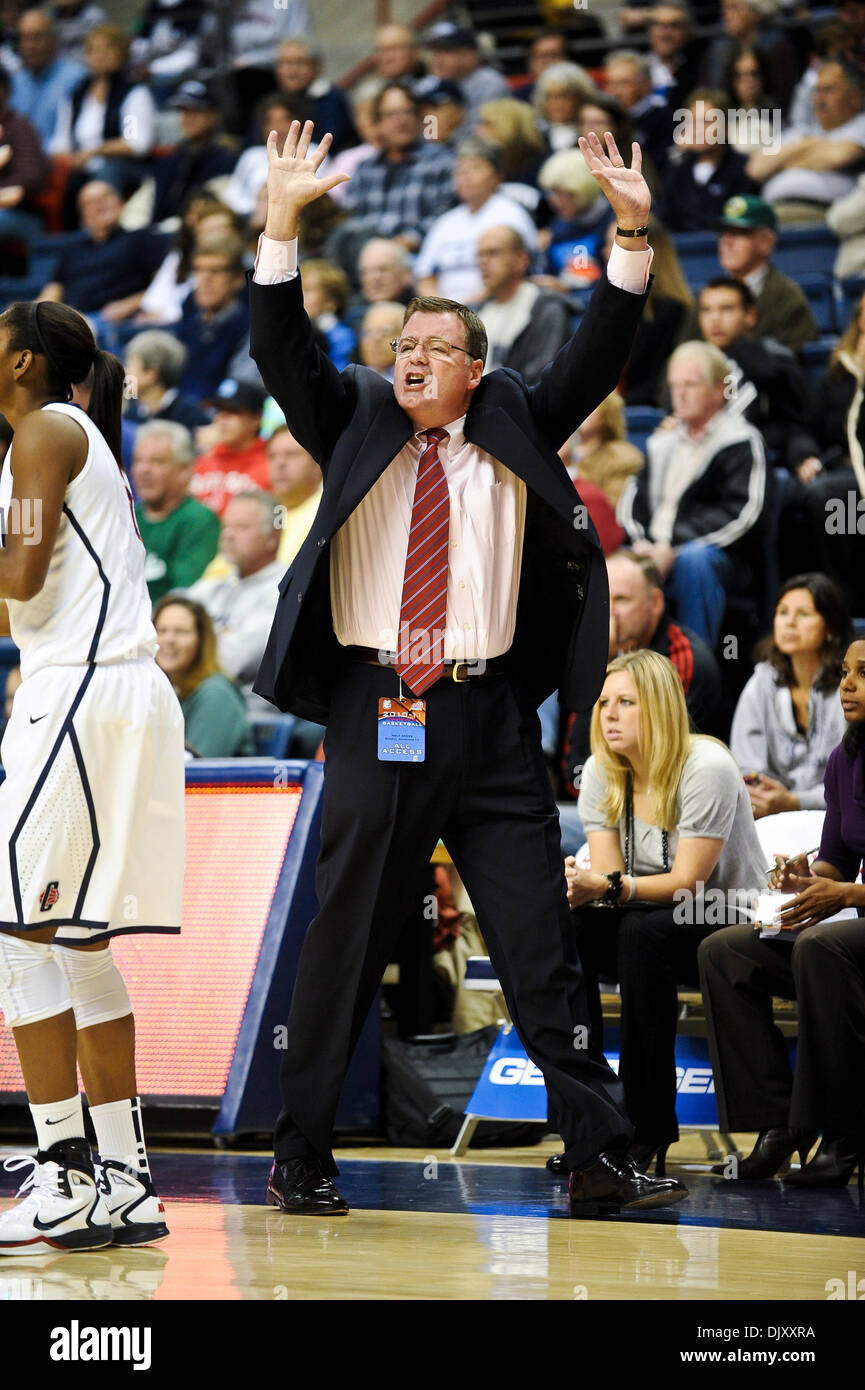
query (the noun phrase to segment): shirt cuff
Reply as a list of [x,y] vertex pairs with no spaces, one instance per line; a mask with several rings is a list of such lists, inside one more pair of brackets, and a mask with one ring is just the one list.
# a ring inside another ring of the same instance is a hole
[[611,284],[630,293],[643,294],[647,287],[654,252],[651,247],[640,251],[627,250],[614,242],[607,263],[607,277]]
[[253,278],[256,283],[265,284],[278,284],[293,279],[297,274],[297,240],[280,241],[269,238],[262,233],[259,238],[258,249],[255,261]]

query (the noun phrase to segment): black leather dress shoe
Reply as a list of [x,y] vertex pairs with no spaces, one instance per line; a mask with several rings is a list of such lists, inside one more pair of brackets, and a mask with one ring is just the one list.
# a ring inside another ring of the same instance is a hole
[[547,1171],[557,1176],[567,1176],[569,1171],[564,1152],[549,1155],[545,1165]]
[[660,1206],[675,1203],[687,1196],[687,1188],[677,1180],[653,1178],[639,1172],[631,1159],[625,1154],[602,1152],[590,1167],[571,1172],[569,1181],[570,1217],[587,1217]]
[[274,1161],[268,1180],[266,1203],[290,1214],[305,1214],[335,1216],[349,1213],[347,1205],[331,1180],[323,1173],[319,1160],[313,1157],[302,1157],[281,1161]]

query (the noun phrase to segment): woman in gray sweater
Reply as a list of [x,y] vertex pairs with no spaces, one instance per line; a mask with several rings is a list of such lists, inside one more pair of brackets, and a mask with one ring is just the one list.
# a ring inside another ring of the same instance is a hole
[[730,746],[746,780],[755,818],[786,811],[824,808],[823,778],[828,756],[844,734],[844,720],[838,697],[840,663],[852,633],[843,595],[835,582],[821,573],[808,573],[787,579],[777,597],[772,632],[757,653],[763,657],[742,692],[733,719]]

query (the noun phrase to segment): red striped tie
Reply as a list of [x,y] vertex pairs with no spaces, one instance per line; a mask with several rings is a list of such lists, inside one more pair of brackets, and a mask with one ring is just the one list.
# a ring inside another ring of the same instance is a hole
[[447,607],[449,516],[449,494],[444,470],[438,456],[438,443],[447,437],[447,430],[437,428],[426,431],[427,444],[420,457],[410,525],[399,625],[398,659],[395,668],[412,693],[419,696],[442,675],[444,664],[444,635]]

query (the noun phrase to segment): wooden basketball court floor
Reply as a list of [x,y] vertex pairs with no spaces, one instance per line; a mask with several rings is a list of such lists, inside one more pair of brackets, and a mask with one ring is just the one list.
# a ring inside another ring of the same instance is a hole
[[[850,1270],[865,1277],[865,1197],[854,1179],[846,1189],[798,1192],[777,1181],[738,1184],[710,1175],[704,1140],[692,1130],[668,1156],[668,1171],[689,1185],[689,1198],[674,1207],[595,1220],[568,1220],[566,1183],[547,1174],[543,1161],[557,1147],[552,1141],[527,1149],[475,1151],[456,1161],[447,1153],[369,1147],[339,1150],[340,1188],[352,1211],[344,1218],[289,1217],[263,1204],[269,1157],[262,1153],[173,1150],[152,1153],[153,1172],[165,1202],[171,1238],[152,1248],[0,1259],[0,1301],[55,1300],[118,1301],[485,1300],[743,1300],[826,1301],[832,1280],[848,1281]],[[0,1168],[0,1209],[14,1194],[13,1177]],[[0,1161],[14,1150],[0,1146]]]

